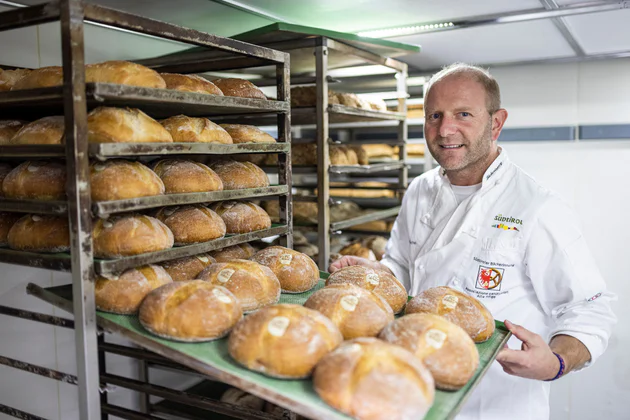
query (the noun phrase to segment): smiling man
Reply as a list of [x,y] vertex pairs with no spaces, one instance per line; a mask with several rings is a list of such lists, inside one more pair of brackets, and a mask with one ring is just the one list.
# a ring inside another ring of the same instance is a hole
[[605,351],[616,318],[609,307],[614,295],[608,291],[588,249],[572,210],[554,193],[543,187],[510,161],[505,150],[497,146],[497,140],[509,113],[501,108],[499,84],[486,70],[465,64],[454,64],[433,75],[425,90],[425,136],[428,148],[440,166],[415,179],[410,185],[388,242],[384,259],[379,263],[356,257],[344,257],[330,266],[331,273],[345,266],[358,264],[391,271],[405,286],[411,296],[433,287],[446,285],[460,290],[480,300],[492,313],[495,319],[506,320],[506,325],[514,335],[508,348],[503,349],[483,380],[463,408],[458,419],[549,419],[549,382],[591,364]]

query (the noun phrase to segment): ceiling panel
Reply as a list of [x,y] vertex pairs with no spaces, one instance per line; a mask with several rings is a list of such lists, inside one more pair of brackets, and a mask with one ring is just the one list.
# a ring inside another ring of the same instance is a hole
[[619,10],[617,11],[605,12],[593,14],[574,16],[565,18],[566,23],[576,39],[587,54],[607,53],[625,51],[630,51],[630,10]]
[[471,28],[438,33],[432,33],[393,38],[396,41],[418,44],[422,47],[422,51],[418,54],[402,57],[402,60],[421,70],[434,69],[458,61],[481,64],[498,63],[556,57],[568,57],[574,55],[572,49],[551,21],[543,20]]

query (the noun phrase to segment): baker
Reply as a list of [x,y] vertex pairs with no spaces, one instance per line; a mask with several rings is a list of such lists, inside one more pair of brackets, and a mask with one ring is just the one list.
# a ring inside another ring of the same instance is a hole
[[454,64],[435,74],[426,85],[424,132],[428,148],[440,166],[416,178],[409,186],[386,248],[386,255],[380,263],[352,256],[343,257],[330,266],[331,273],[348,265],[363,265],[389,270],[403,283],[412,296],[428,288],[446,285],[460,290],[482,301],[497,319],[506,320],[505,325],[515,335],[501,352],[485,377],[461,411],[461,419],[549,419],[549,381],[590,365],[605,351],[616,318],[609,307],[614,295],[608,291],[589,251],[573,211],[555,194],[542,186],[509,160],[506,150],[496,144],[509,113],[501,107],[499,84],[486,70],[465,64]]

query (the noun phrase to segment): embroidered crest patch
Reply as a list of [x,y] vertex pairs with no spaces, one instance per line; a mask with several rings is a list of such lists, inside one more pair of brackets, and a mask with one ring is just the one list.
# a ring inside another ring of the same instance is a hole
[[505,269],[484,266],[480,265],[478,271],[475,287],[482,290],[492,290],[497,291],[501,290],[501,285]]

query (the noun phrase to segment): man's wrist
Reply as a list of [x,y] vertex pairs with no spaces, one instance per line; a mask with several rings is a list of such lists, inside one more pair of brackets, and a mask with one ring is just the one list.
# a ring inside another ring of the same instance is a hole
[[565,373],[566,366],[564,358],[559,354],[555,352],[552,352],[556,359],[558,368],[555,375],[554,376],[550,378],[545,380],[546,381],[553,381],[558,379],[564,375]]

